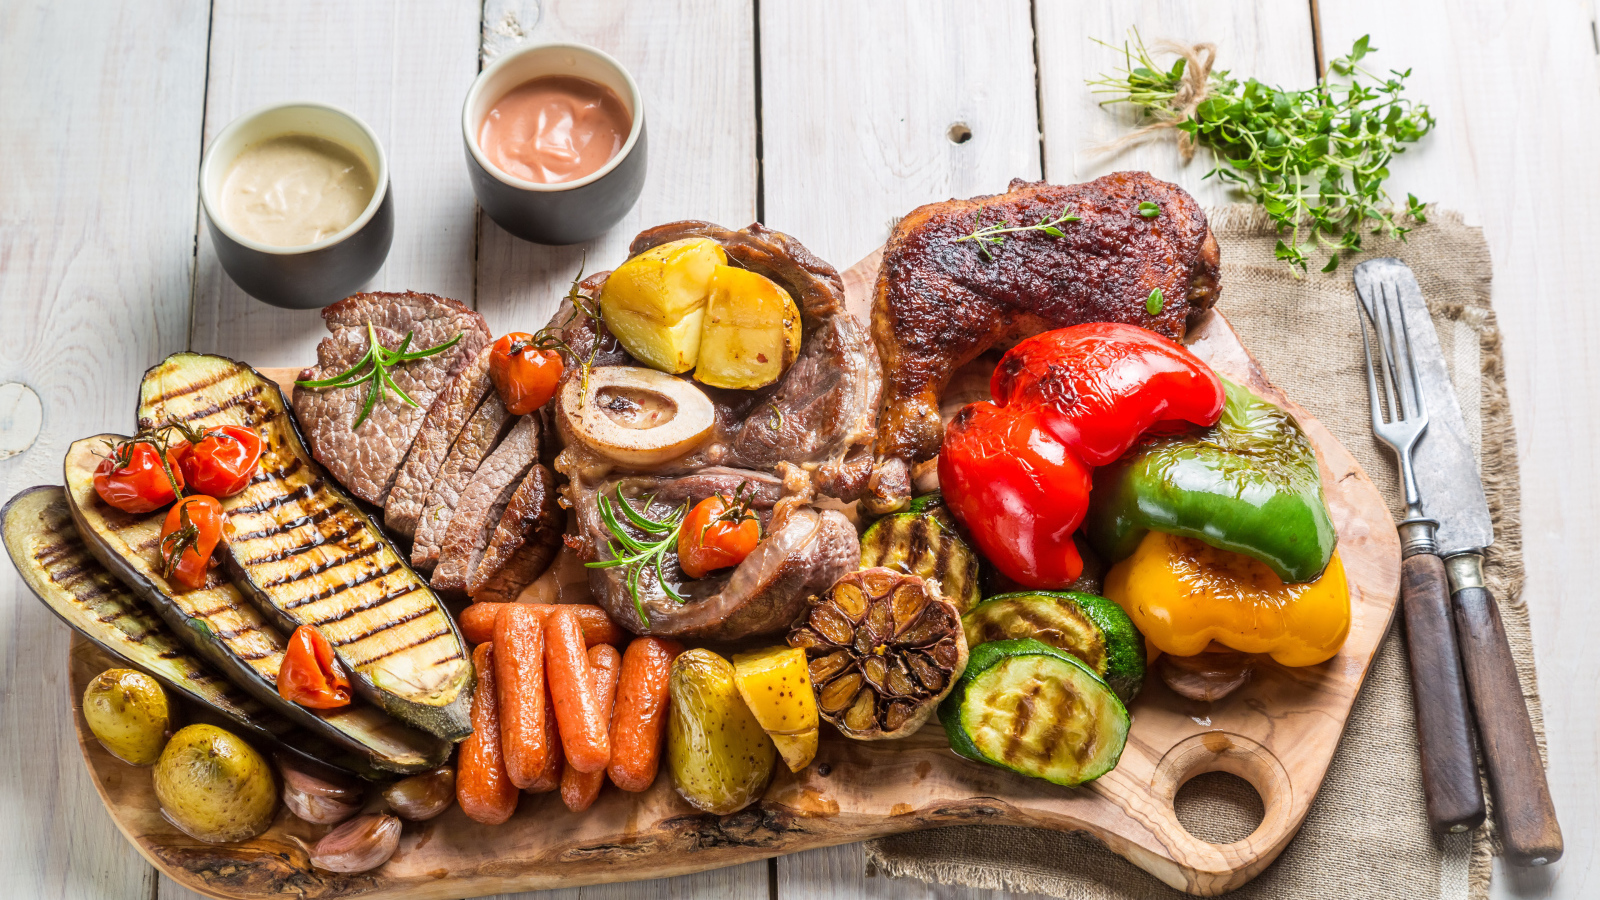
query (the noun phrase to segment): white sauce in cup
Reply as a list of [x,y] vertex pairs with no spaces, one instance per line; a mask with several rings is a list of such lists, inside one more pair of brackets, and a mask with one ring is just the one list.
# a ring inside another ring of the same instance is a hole
[[311,244],[344,230],[360,216],[372,199],[376,182],[370,169],[357,153],[335,142],[311,135],[290,134],[263,141],[242,151],[229,169],[221,186],[220,213],[229,225],[246,238],[274,247],[297,247]]

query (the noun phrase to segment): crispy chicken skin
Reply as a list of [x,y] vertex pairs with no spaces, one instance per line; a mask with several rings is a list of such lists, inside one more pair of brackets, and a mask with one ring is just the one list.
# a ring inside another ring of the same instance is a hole
[[[1181,340],[1191,317],[1213,305],[1219,290],[1219,249],[1199,205],[1186,191],[1143,172],[1119,172],[1079,185],[1063,186],[1014,180],[1005,194],[931,204],[915,209],[898,223],[886,246],[875,289],[871,333],[884,366],[885,382],[867,505],[876,514],[900,508],[910,496],[910,464],[936,456],[943,436],[938,400],[953,372],[988,349],[1051,329],[1095,321],[1129,322]],[[1037,231],[1009,232],[998,245],[960,239],[983,227],[1032,225],[1066,213],[1081,220],[1060,225],[1062,238]],[[1159,314],[1146,311],[1150,294],[1159,287],[1164,299]],[[1138,211],[1142,202],[1156,203],[1160,213],[1147,218]]]

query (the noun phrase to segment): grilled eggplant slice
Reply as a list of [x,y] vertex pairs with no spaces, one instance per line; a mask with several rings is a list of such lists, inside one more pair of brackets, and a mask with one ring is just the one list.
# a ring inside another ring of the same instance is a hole
[[454,622],[428,584],[413,572],[376,525],[313,461],[289,413],[280,388],[248,366],[217,356],[179,352],[148,371],[141,385],[139,415],[141,424],[157,425],[172,419],[203,429],[232,424],[259,429],[264,443],[259,472],[244,491],[221,501],[234,531],[223,559],[235,585],[286,633],[303,624],[315,625],[331,642],[358,692],[397,718],[452,741],[470,734],[469,711],[473,672]]
[[64,489],[56,486],[39,486],[22,491],[0,510],[0,531],[17,571],[47,609],[101,649],[156,678],[175,694],[225,717],[244,733],[293,754],[369,777],[379,777],[365,756],[355,756],[291,723],[250,696],[189,651],[179,638],[89,552],[72,521]]
[[283,700],[275,687],[286,644],[285,634],[248,602],[219,570],[213,569],[200,589],[175,593],[159,572],[159,537],[166,511],[137,515],[125,513],[104,503],[93,488],[93,474],[108,441],[117,442],[119,435],[101,435],[76,442],[69,448],[64,467],[68,511],[89,551],[128,588],[151,605],[172,630],[206,660],[259,701],[301,727],[371,760],[372,767],[399,772],[425,771],[448,758],[451,743],[400,723],[371,706],[357,705],[317,712]]

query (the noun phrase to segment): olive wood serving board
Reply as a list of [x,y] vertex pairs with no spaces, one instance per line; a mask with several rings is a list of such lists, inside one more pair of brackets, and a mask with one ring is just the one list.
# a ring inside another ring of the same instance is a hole
[[[306,850],[326,829],[301,822],[280,808],[274,825],[258,839],[231,845],[206,845],[182,834],[161,816],[147,769],[133,768],[109,755],[88,732],[78,707],[86,682],[113,660],[76,636],[70,654],[74,715],[88,768],[115,822],[146,858],[175,881],[209,896],[247,900],[290,894],[304,897],[433,900],[673,876],[819,847],[946,825],[985,823],[1089,831],[1115,851],[1175,888],[1201,895],[1217,895],[1246,883],[1276,858],[1299,829],[1328,768],[1360,685],[1395,611],[1400,575],[1399,543],[1385,503],[1364,472],[1330,432],[1271,385],[1221,314],[1211,313],[1192,331],[1189,347],[1214,367],[1292,411],[1315,445],[1350,587],[1353,616],[1349,638],[1338,656],[1314,668],[1288,669],[1263,660],[1243,687],[1219,702],[1184,701],[1153,676],[1131,707],[1134,725],[1118,768],[1087,786],[1064,788],[957,757],[935,720],[907,739],[867,743],[846,739],[825,726],[818,756],[804,771],[792,775],[782,764],[760,803],[726,818],[700,813],[678,797],[665,773],[646,793],[628,794],[608,785],[594,806],[579,815],[565,810],[557,794],[524,795],[513,819],[497,828],[475,824],[454,807],[429,823],[407,823],[398,851],[384,867],[364,875],[338,875],[312,869]],[[1193,837],[1175,818],[1174,795],[1188,778],[1210,771],[1228,771],[1253,784],[1263,800],[1264,818],[1252,835],[1218,846]],[[879,257],[876,252],[845,274],[852,309],[865,322]],[[952,395],[986,389],[987,373],[974,371]],[[294,370],[268,370],[268,376],[290,382]]]

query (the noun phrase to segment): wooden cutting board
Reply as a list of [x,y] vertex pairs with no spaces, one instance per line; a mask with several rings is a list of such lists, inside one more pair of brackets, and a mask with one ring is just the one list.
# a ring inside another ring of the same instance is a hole
[[[936,721],[904,740],[866,743],[843,738],[826,726],[814,764],[794,775],[782,767],[760,803],[727,818],[700,813],[679,798],[665,773],[647,793],[629,794],[608,786],[588,812],[571,814],[555,794],[525,795],[513,819],[497,828],[475,824],[454,807],[429,823],[407,823],[397,854],[382,868],[366,875],[338,875],[311,869],[306,850],[326,829],[301,822],[281,809],[272,828],[254,841],[212,846],[188,838],[161,818],[148,770],[128,766],[104,751],[88,731],[77,704],[89,679],[114,662],[87,642],[74,637],[70,658],[74,716],[89,771],[116,824],[148,860],[176,881],[208,896],[253,900],[287,894],[309,897],[432,900],[672,876],[905,831],[978,823],[1089,831],[1118,853],[1175,888],[1202,895],[1217,895],[1246,883],[1276,858],[1299,829],[1327,769],[1364,676],[1392,618],[1399,589],[1400,546],[1385,502],[1352,457],[1325,428],[1271,385],[1221,314],[1212,313],[1191,333],[1190,348],[1218,370],[1293,411],[1315,446],[1351,589],[1351,634],[1338,656],[1318,666],[1293,670],[1264,662],[1242,688],[1220,702],[1184,701],[1153,677],[1132,705],[1133,727],[1118,768],[1080,788],[1064,788],[956,757]],[[1263,799],[1264,819],[1249,837],[1223,846],[1202,841],[1185,830],[1174,814],[1174,794],[1188,778],[1211,771],[1231,772],[1252,784]],[[864,322],[879,258],[876,253],[845,273],[852,308]],[[282,381],[294,372],[268,372]]]

